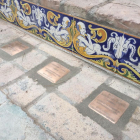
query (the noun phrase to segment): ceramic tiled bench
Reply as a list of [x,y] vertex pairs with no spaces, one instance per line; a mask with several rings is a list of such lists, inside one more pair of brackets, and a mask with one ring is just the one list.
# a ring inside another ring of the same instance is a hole
[[104,69],[115,73],[135,82],[135,83],[140,84],[140,38],[136,36],[128,34],[124,32],[111,28],[97,24],[88,20],[86,20],[58,11],[53,10],[27,1],[21,0],[0,0],[0,18],[1,18],[18,26],[33,34],[60,47],[74,55],[79,57],[89,62],[97,65]]

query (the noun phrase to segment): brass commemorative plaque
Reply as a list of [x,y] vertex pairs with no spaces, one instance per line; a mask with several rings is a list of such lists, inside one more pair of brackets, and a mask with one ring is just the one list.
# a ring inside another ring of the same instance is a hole
[[68,69],[56,62],[52,62],[37,72],[39,74],[48,80],[53,83],[55,83],[64,76],[71,71]]
[[17,41],[16,41],[14,42],[13,42],[9,44],[2,47],[1,49],[6,52],[12,56],[21,52],[27,49],[28,49],[28,47],[21,43]]
[[128,107],[129,105],[130,104],[125,101],[110,93],[106,91],[102,91],[89,105],[89,108],[93,110],[104,117],[110,121],[115,124],[119,119]]

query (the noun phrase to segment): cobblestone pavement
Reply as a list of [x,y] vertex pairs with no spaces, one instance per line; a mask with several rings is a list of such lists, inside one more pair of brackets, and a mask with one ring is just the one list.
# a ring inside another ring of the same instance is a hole
[[[55,46],[36,37],[0,19],[0,87],[0,140],[78,140],[76,139],[85,140],[140,140],[140,87],[137,87],[120,79],[114,76],[116,75],[110,74],[75,57],[67,53],[60,50]],[[89,103],[98,95],[103,91],[107,91],[129,103],[129,106],[119,120],[114,124],[92,110],[88,107]],[[71,71],[63,77],[57,82],[53,83],[39,75],[38,71],[47,65],[52,62],[57,62]],[[14,55],[10,55],[9,53],[4,51],[2,47],[15,41],[17,41],[28,47],[26,49]]]

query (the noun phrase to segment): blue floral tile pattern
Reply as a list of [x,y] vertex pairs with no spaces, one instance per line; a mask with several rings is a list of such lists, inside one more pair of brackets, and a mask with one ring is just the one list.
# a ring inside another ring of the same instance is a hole
[[116,73],[129,79],[135,82],[140,84],[140,39],[131,35],[126,34],[107,27],[106,27],[93,23],[62,13],[49,9],[33,4],[23,0],[0,0],[0,17],[4,20],[8,21],[38,36],[43,39],[61,47],[64,49],[89,61]]

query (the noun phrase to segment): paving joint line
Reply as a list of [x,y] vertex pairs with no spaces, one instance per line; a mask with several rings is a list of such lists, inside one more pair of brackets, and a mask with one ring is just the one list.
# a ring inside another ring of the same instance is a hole
[[[38,122],[34,117],[32,117],[26,108],[19,106],[21,109],[21,110],[25,112],[27,116],[33,120],[34,124],[38,126],[43,130],[44,130],[44,132],[48,134],[56,140],[58,140],[56,137],[49,132],[40,124]],[[6,95],[2,90],[1,92],[5,94],[7,98],[11,103],[17,106],[19,105],[15,104],[16,103],[12,100],[11,99],[8,95],[7,93]]]
[[99,8],[104,6],[110,3],[112,3],[112,0],[108,0],[106,1],[92,7],[88,12],[89,14],[93,13],[92,14],[96,13],[96,12]]
[[[131,97],[127,97],[127,96],[122,94],[118,91],[108,86],[103,83],[85,99],[79,104],[76,106],[75,106],[79,113],[86,117],[86,116],[88,117],[92,120],[97,123],[106,130],[114,136],[114,140],[123,140],[123,135],[124,135],[122,131],[120,130],[123,130],[134,112],[137,106],[140,105],[140,102],[137,102],[133,99]],[[116,97],[122,98],[120,99],[127,101],[125,102],[129,102],[130,106],[129,107],[121,117],[115,125],[110,122],[106,119],[97,113],[88,108],[88,104],[94,99],[105,89],[107,88],[104,87],[108,87],[107,89],[109,89],[106,91],[113,93],[115,95],[117,94],[118,96]],[[123,125],[122,122],[123,120],[124,122],[124,118],[127,114],[129,117],[124,123]],[[131,115],[129,112],[130,109],[134,109],[132,110],[131,111]],[[108,127],[109,126],[111,127]]]
[[54,93],[62,99],[70,104],[74,107],[76,106],[76,103],[75,103],[69,98],[62,93],[56,89],[55,91],[54,89]]
[[45,91],[44,93],[35,99],[31,102],[29,103],[25,106],[23,107],[28,110],[32,107],[32,106],[36,104],[45,97],[50,94],[52,93],[48,93]]

